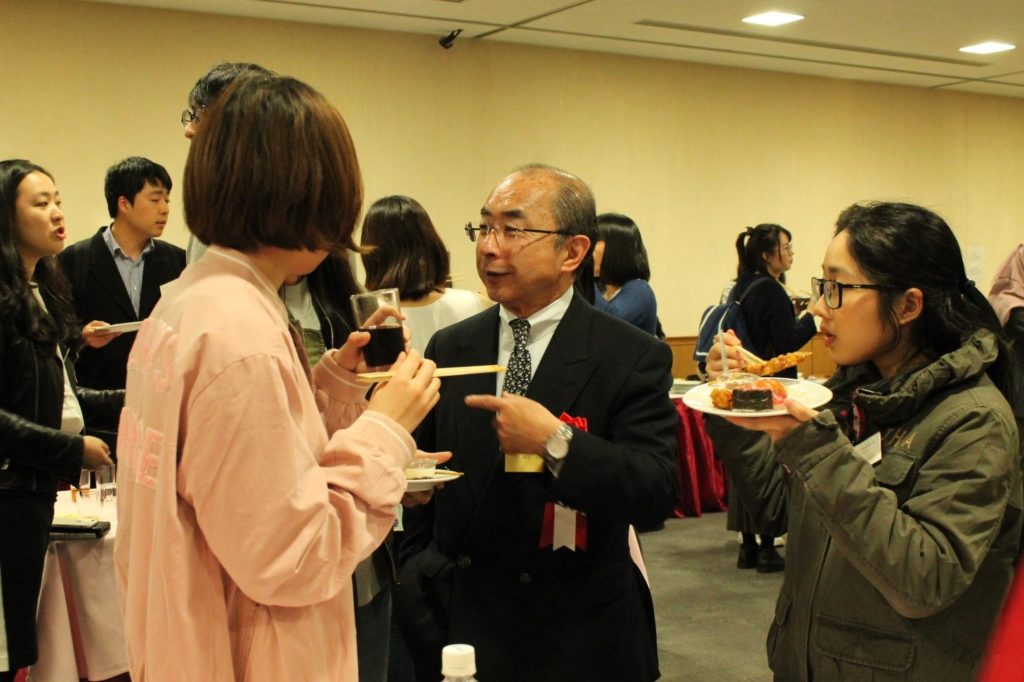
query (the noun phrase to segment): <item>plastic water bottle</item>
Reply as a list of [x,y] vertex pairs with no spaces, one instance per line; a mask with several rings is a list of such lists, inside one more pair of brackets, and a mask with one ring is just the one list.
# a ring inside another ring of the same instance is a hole
[[443,682],[476,682],[475,650],[473,646],[465,644],[452,644],[444,647],[442,651],[442,673],[444,677]]

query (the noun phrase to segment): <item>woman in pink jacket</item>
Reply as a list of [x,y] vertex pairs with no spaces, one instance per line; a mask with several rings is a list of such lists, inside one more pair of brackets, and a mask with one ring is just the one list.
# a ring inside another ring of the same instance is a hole
[[290,328],[278,288],[313,270],[329,252],[353,247],[351,236],[362,202],[361,178],[353,145],[342,117],[317,91],[294,79],[253,75],[239,80],[206,111],[189,153],[184,180],[185,216],[196,237],[211,246],[206,256],[164,288],[160,303],[144,324],[129,359],[127,396],[119,430],[119,523],[116,554],[133,680],[355,680],[357,676],[351,580],[353,570],[386,536],[406,486],[403,469],[415,451],[410,433],[438,399],[432,364],[411,351],[394,365],[397,375],[364,400],[366,389],[354,380],[369,334],[353,333],[341,349],[326,354],[311,374]]

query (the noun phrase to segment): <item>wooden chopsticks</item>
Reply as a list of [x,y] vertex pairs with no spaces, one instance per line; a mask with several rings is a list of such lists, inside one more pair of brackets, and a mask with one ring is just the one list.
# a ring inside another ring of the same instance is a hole
[[[468,366],[456,367],[436,368],[434,372],[434,377],[445,377],[489,373],[505,372],[507,367],[499,365],[480,365],[478,366]],[[372,372],[357,374],[357,378],[360,383],[370,384],[385,381],[393,377],[395,372],[389,371],[384,371],[380,372]]]
[[759,357],[741,346],[739,348],[741,355],[746,362],[746,364],[763,364],[765,361]]

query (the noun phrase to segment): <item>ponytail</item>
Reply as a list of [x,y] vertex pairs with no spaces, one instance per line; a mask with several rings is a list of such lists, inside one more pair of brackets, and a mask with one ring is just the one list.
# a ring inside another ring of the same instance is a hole
[[763,223],[753,227],[747,227],[738,236],[735,243],[738,259],[737,278],[750,274],[767,274],[763,255],[770,252],[778,252],[780,245],[780,234],[784,234],[792,241],[792,236],[788,229],[776,224]]

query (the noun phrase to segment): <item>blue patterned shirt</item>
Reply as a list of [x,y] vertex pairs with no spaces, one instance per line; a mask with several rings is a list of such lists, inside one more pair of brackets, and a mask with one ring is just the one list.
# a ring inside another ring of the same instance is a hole
[[113,257],[116,266],[132,304],[137,318],[139,315],[145,258],[155,247],[152,239],[147,242],[138,259],[133,259],[126,255],[112,234],[112,224],[103,231],[103,238]]

